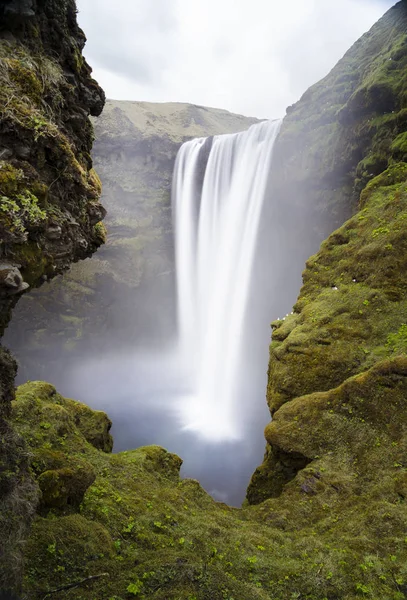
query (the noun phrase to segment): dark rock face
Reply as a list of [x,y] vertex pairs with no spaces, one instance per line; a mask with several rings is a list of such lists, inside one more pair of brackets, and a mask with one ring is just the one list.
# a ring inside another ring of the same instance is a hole
[[[100,115],[105,101],[104,93],[91,76],[91,70],[81,53],[86,38],[76,23],[76,8],[74,0],[7,0],[0,2],[0,336],[9,320],[11,310],[22,293],[31,286],[36,286],[66,269],[72,262],[90,255],[102,243],[98,223],[106,213],[99,203],[100,184],[92,168],[90,153],[93,137],[89,115]],[[18,588],[21,575],[21,550],[37,501],[38,491],[28,472],[28,460],[22,439],[15,434],[6,421],[14,395],[15,364],[6,350],[0,347],[0,516],[1,555],[0,560],[0,588]]]
[[[91,77],[91,69],[80,54],[86,38],[76,23],[76,9],[74,1],[32,2],[4,2],[0,9],[0,78],[1,82],[0,105],[1,116],[0,129],[0,191],[1,197],[0,218],[1,258],[18,264],[24,281],[35,286],[65,269],[74,261],[89,255],[101,244],[94,226],[104,217],[105,212],[98,202],[100,192],[98,180],[93,172],[90,151],[93,139],[92,128],[88,115],[99,115],[104,105],[104,93]],[[1,331],[7,322],[11,301],[2,301]]]

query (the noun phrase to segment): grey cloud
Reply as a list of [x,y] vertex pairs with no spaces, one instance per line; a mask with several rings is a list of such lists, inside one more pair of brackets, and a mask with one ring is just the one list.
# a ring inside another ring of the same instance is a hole
[[274,118],[284,114],[285,107],[299,99],[305,90],[329,71],[354,41],[374,23],[394,2],[390,0],[318,0],[306,3],[302,0],[223,0],[118,0],[78,0],[80,22],[88,37],[85,53],[95,71],[95,75],[111,98],[160,102],[181,101],[222,108],[247,115]]
[[170,64],[176,20],[170,3],[165,0],[119,0],[113,3],[108,0],[78,0],[80,24],[84,29],[88,39],[85,53],[94,67],[100,67],[113,73],[120,73],[129,78],[144,84],[150,84],[160,79],[161,74]]

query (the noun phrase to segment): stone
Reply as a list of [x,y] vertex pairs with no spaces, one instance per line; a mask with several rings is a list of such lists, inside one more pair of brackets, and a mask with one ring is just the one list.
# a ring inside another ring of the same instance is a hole
[[106,209],[99,203],[92,202],[88,204],[88,213],[91,225],[95,225],[99,222],[105,217],[106,213]]
[[19,145],[15,147],[15,151],[18,158],[25,160],[29,159],[31,155],[31,150],[29,146],[21,145]]
[[14,294],[21,293],[29,288],[29,284],[24,281],[18,267],[7,263],[0,265],[0,292],[13,295]]
[[0,160],[4,160],[5,161],[12,157],[13,153],[11,149],[7,148],[0,148]]
[[56,240],[61,238],[62,234],[62,230],[61,226],[54,224],[48,226],[46,233],[46,237],[51,240]]

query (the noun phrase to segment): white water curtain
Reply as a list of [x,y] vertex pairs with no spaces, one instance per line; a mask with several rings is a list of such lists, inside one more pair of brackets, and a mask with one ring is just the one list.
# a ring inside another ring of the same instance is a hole
[[175,233],[180,361],[185,369],[189,391],[179,404],[184,428],[194,430],[213,442],[240,438],[235,402],[238,391],[236,387],[244,360],[243,331],[260,219],[269,176],[274,144],[282,121],[264,121],[241,133],[215,136],[205,165],[209,140],[202,138],[185,143],[179,151],[174,171],[172,199]]

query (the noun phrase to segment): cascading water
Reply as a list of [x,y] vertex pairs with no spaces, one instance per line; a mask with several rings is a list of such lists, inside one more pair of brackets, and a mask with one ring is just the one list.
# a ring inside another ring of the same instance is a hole
[[195,430],[204,438],[214,441],[237,440],[241,434],[235,399],[241,367],[244,363],[243,333],[259,224],[269,175],[274,144],[282,121],[264,121],[251,127],[245,132],[192,140],[183,145],[178,154],[174,171],[172,198],[175,234],[180,362],[186,370],[187,392],[180,402],[181,416],[185,429]]

